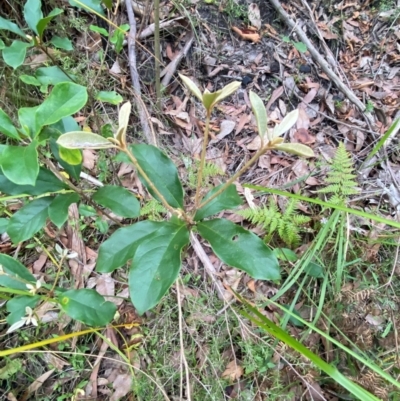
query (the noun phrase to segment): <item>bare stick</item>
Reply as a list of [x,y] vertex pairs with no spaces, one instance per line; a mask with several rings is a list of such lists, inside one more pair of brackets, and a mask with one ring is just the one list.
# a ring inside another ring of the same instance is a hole
[[300,39],[306,46],[313,58],[341,92],[362,112],[366,111],[365,110],[365,106],[349,88],[345,86],[338,76],[332,71],[329,65],[319,52],[308,38],[304,32],[299,27],[290,17],[283,8],[279,1],[280,0],[269,0],[276,10],[281,16],[285,22],[290,28],[296,32]]
[[[141,98],[141,91],[137,68],[136,63],[136,48],[135,44],[136,32],[136,22],[134,13],[133,9],[132,0],[128,0],[126,3],[127,12],[130,26],[130,31],[128,37],[128,42],[129,64],[132,82],[132,86],[135,93],[136,97]],[[137,106],[142,129],[148,143],[153,144],[153,140],[150,128],[146,114],[142,103],[138,103]]]

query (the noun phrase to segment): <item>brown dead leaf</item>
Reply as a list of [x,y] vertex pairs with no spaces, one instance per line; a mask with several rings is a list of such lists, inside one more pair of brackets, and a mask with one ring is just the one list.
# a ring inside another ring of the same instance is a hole
[[238,34],[241,38],[241,39],[246,40],[252,41],[254,43],[258,43],[260,40],[261,39],[260,34],[251,30],[252,29],[241,29],[237,27],[233,26],[232,25],[232,30]]
[[37,274],[38,273],[41,271],[44,266],[46,262],[48,257],[47,254],[43,253],[41,253],[39,257],[33,264],[33,273]]
[[41,388],[43,384],[52,374],[55,370],[56,369],[51,369],[39,377],[30,385],[28,387],[24,393],[19,399],[20,401],[24,401],[28,400],[28,399],[32,393],[36,392],[39,388]]
[[95,163],[97,159],[97,156],[94,150],[84,149],[83,152],[83,166],[88,169],[92,171],[95,166]]
[[131,375],[127,373],[122,373],[124,374],[119,374],[116,378],[113,383],[114,394],[110,397],[110,401],[117,401],[126,396],[131,390],[132,383],[132,379]]
[[315,137],[311,135],[310,135],[308,130],[304,128],[301,128],[295,131],[293,136],[296,141],[303,144],[311,144],[315,142]]
[[244,372],[243,368],[239,365],[237,364],[236,360],[232,360],[234,361],[229,362],[225,370],[222,374],[222,378],[226,379],[232,382],[238,379],[242,376]]

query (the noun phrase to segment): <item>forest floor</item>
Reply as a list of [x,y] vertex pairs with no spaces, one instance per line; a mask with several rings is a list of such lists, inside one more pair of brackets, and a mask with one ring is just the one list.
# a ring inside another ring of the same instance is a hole
[[[234,174],[257,151],[260,141],[249,99],[251,89],[265,102],[270,128],[298,107],[299,121],[285,136],[286,141],[310,146],[316,157],[307,159],[277,151],[266,154],[235,183],[248,208],[266,205],[274,210],[276,220],[283,222],[283,232],[256,225],[234,211],[224,212],[224,217],[253,231],[277,251],[284,277],[280,283],[252,279],[245,273],[221,263],[206,243],[201,244],[225,292],[223,298],[192,246],[184,250],[181,276],[156,308],[139,317],[129,299],[124,270],[106,276],[93,271],[99,246],[115,228],[104,234],[85,207],[79,207],[78,231],[71,248],[85,249],[87,273],[81,285],[94,288],[117,304],[121,322],[135,324],[134,328],[107,329],[104,334],[129,357],[134,376],[106,340],[90,334],[12,359],[21,361],[19,372],[4,374],[16,365],[0,362],[0,400],[171,400],[178,401],[265,400],[353,400],[357,399],[307,359],[239,314],[242,306],[234,292],[256,306],[263,314],[349,378],[383,400],[400,400],[400,391],[336,344],[335,340],[394,377],[399,379],[400,277],[398,229],[359,215],[334,211],[305,201],[291,203],[287,197],[244,186],[250,184],[326,201],[330,196],[316,192],[328,185],[326,179],[334,163],[339,171],[338,144],[343,143],[354,170],[356,186],[345,200],[348,208],[399,222],[400,188],[400,154],[397,123],[390,135],[385,135],[400,116],[400,5],[393,0],[337,1],[304,0],[282,1],[279,9],[275,0],[251,3],[241,0],[188,0],[160,2],[161,31],[160,35],[162,98],[157,100],[153,34],[140,36],[155,21],[148,2],[135,4],[138,39],[136,43],[136,67],[143,99],[155,136],[151,140],[174,160],[187,193],[191,193],[202,146],[205,112],[179,80],[178,73],[191,78],[200,88],[215,91],[236,80],[242,83],[238,91],[218,105],[211,118],[211,140],[207,148],[208,184],[215,186]],[[75,50],[52,55],[63,69],[77,75],[91,92],[114,91],[134,105],[128,133],[129,142],[149,142],[134,106],[138,103],[132,89],[127,45],[119,53],[98,28],[113,32],[113,25],[129,24],[124,4],[117,6],[107,16],[112,24],[60,0],[52,1],[65,11],[60,24],[73,42]],[[114,160],[112,151],[83,150],[86,177],[78,185],[85,189],[104,183],[119,183],[140,196],[145,206],[150,198],[140,183],[131,165]],[[0,251],[15,256],[50,284],[55,270],[43,248],[58,241],[71,245],[72,227],[59,230],[48,223],[39,244],[32,240],[16,248],[3,234]],[[0,348],[13,347],[82,329],[57,315],[56,320],[10,334],[1,331]],[[97,133],[114,126],[118,120],[118,106],[96,101],[89,112],[75,118],[82,127]],[[19,79],[6,83],[1,98],[12,113],[32,94]],[[49,60],[41,53],[25,61],[25,69],[46,64]],[[166,214],[151,203],[146,213],[156,219],[164,219]],[[288,309],[323,332],[324,336],[283,311]],[[62,279],[73,286],[77,278],[65,271]],[[319,58],[313,55],[302,34],[311,42]],[[20,94],[17,101],[4,93],[10,90]],[[18,1],[8,10],[13,16],[20,6]],[[336,78],[327,75],[324,62]],[[292,28],[284,14],[296,23]],[[297,226],[288,223],[302,220]]]

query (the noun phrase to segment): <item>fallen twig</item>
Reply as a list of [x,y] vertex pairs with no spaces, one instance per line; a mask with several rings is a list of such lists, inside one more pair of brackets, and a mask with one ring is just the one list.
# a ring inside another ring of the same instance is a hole
[[[132,0],[128,0],[126,3],[127,12],[129,21],[130,31],[128,37],[128,44],[129,64],[132,82],[132,86],[135,94],[137,98],[141,98],[141,91],[137,68],[136,63],[136,48],[135,44],[136,32],[136,22],[132,4]],[[148,143],[155,145],[153,136],[152,136],[146,112],[145,112],[143,103],[134,102],[137,106],[138,111],[142,129]]]
[[294,30],[302,42],[306,45],[308,50],[313,58],[341,92],[362,112],[366,111],[365,110],[365,106],[349,88],[345,86],[338,76],[333,72],[329,65],[326,61],[320,54],[306,35],[299,27],[290,17],[283,8],[279,1],[280,0],[269,0],[274,7],[281,16],[287,25],[293,30]]
[[187,38],[187,41],[185,45],[181,50],[177,56],[164,68],[160,75],[163,77],[162,83],[163,87],[169,86],[168,85],[179,64],[181,60],[188,52],[193,42],[194,38],[194,34],[192,31]]

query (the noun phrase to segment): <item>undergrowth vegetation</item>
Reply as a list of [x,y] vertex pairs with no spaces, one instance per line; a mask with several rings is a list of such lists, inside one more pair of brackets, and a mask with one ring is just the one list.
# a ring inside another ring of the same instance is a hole
[[[165,138],[162,147],[146,143],[132,122],[144,101],[129,90],[106,68],[111,56],[121,60],[131,24],[109,21],[119,7],[110,1],[70,1],[68,6],[57,1],[47,4],[38,0],[28,0],[9,5],[0,17],[0,66],[6,87],[0,110],[0,233],[4,246],[0,255],[0,392],[0,398],[51,400],[96,398],[98,390],[106,400],[127,399],[129,392],[138,400],[184,400],[261,399],[276,400],[325,399],[394,400],[399,398],[398,308],[397,252],[399,222],[377,208],[365,209],[354,197],[362,195],[355,171],[359,166],[341,141],[335,139],[336,151],[326,163],[307,145],[293,141],[292,133],[305,109],[294,108],[272,124],[268,117],[265,101],[253,90],[246,91],[258,140],[257,145],[228,172],[207,154],[208,145],[215,140],[213,118],[228,110],[221,107],[241,89],[242,83],[236,80],[203,92],[189,74],[175,74],[181,86],[179,104],[192,104],[202,118],[200,149],[194,157],[173,149],[174,143]],[[249,177],[259,162],[276,154],[301,159],[305,165],[316,166],[317,190],[309,191],[299,185],[292,191],[253,184]],[[155,104],[148,105],[146,120],[172,132],[175,128]],[[90,40],[106,43],[90,61],[84,53],[94,44],[73,39],[77,31]],[[224,8],[231,18],[244,18],[246,6],[229,0]],[[365,157],[365,162],[380,152],[385,144],[381,140]],[[382,137],[387,138],[398,130],[398,119]],[[145,100],[150,103],[153,93],[150,89]],[[97,68],[87,68],[92,61]]]

